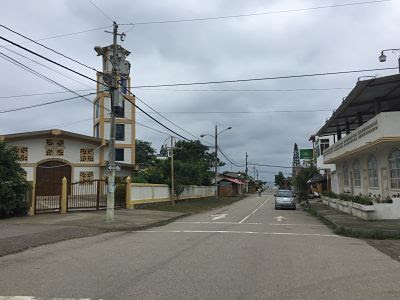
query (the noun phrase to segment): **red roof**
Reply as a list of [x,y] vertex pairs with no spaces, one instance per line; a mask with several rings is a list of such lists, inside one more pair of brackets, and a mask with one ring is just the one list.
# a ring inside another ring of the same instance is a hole
[[238,179],[230,178],[225,177],[223,180],[227,180],[237,184],[244,184],[244,182],[242,182],[242,181]]

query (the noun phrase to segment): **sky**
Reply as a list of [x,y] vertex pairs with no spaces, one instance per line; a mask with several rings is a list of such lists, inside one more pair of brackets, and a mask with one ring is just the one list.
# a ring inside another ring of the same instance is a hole
[[[400,0],[377,2],[357,5],[305,10],[300,9],[364,2],[368,0],[269,0],[205,0],[121,1],[91,0],[104,14],[88,0],[5,1],[0,12],[0,23],[35,40],[84,31],[88,32],[41,40],[43,44],[96,69],[101,69],[101,60],[93,50],[94,46],[106,46],[112,43],[112,36],[98,27],[111,26],[111,19],[120,24],[138,23],[134,25],[120,25],[119,30],[126,33],[126,40],[120,44],[130,51],[132,86],[253,78],[392,67],[396,67],[398,54],[389,52],[387,63],[379,63],[378,56],[383,49],[400,47],[399,33],[400,23]],[[294,142],[301,148],[311,148],[310,136],[320,128],[363,76],[381,76],[397,73],[398,69],[328,76],[218,84],[153,88],[135,88],[131,91],[169,119],[195,136],[214,133],[214,125],[220,130],[233,127],[219,136],[219,146],[238,165],[244,164],[246,151],[251,163],[291,166]],[[14,112],[0,114],[0,134],[5,134],[54,128],[92,135],[92,104],[80,99]],[[16,97],[10,96],[40,93],[63,92],[63,88],[37,77],[0,57],[0,111],[71,97],[71,93]],[[92,92],[95,87],[94,82],[56,66],[13,46],[3,47],[8,44],[0,40],[0,51],[73,90],[79,90],[83,94]],[[22,45],[94,79],[96,72],[31,43]],[[167,136],[137,125],[137,138],[149,141],[158,151]],[[261,13],[274,12],[252,16],[198,21],[144,24],[140,23]],[[291,169],[257,167],[260,179],[270,182],[279,170],[287,172]],[[168,131],[141,113],[137,113],[137,121],[158,130]],[[0,27],[0,36],[19,43],[27,41]],[[188,138],[194,138],[158,116],[152,115],[167,126]],[[227,164],[222,170],[245,170],[222,160]],[[20,56],[15,52],[36,60],[39,64]],[[203,141],[213,143],[213,139],[206,136]],[[253,167],[249,165],[249,172],[253,175]]]

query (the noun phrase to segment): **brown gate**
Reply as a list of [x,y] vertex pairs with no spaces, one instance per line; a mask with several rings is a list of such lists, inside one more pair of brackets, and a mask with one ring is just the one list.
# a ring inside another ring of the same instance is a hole
[[68,211],[77,210],[88,210],[93,209],[98,210],[107,206],[107,182],[104,180],[91,180],[89,181],[82,181],[71,184],[71,192],[69,196],[68,194],[67,209]]
[[67,177],[66,178],[69,183],[71,179],[71,166],[61,161],[48,161],[41,164],[36,167],[36,174],[35,197],[35,213],[50,212],[59,212],[60,210],[61,191],[62,181],[63,177]]

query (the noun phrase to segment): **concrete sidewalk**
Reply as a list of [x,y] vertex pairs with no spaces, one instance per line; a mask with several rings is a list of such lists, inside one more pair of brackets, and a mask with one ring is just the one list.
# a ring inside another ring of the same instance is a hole
[[400,239],[400,220],[384,220],[366,221],[344,213],[325,205],[319,200],[317,201],[311,201],[312,205],[312,212],[315,212],[320,218],[334,227],[336,233],[348,236],[360,237],[361,238],[384,239],[390,238],[395,239]]
[[132,210],[123,209],[119,210],[115,210],[115,222],[108,224],[105,223],[105,211],[77,212],[65,214],[45,214],[23,217],[18,217],[0,220],[0,256],[22,251],[33,247],[75,238],[80,238],[113,231],[127,231],[140,230],[165,224],[187,215],[182,213],[158,211],[152,210]]

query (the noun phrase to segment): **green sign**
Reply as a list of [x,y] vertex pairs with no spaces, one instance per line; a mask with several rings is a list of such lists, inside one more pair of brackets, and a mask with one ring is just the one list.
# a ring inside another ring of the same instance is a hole
[[300,154],[300,159],[313,159],[313,149],[301,149],[299,150]]

